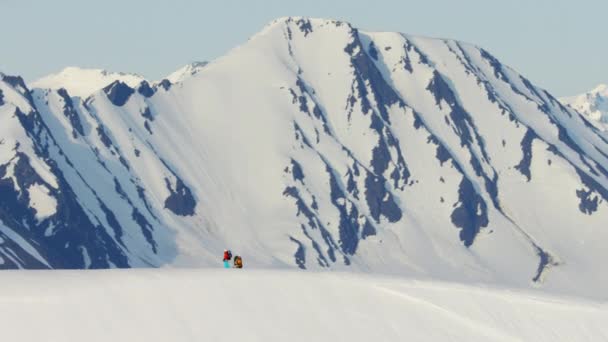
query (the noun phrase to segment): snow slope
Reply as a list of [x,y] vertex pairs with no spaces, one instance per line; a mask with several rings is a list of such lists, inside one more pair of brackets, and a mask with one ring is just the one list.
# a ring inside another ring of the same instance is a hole
[[131,270],[127,271],[69,271],[0,272],[0,318],[3,339],[14,341],[91,341],[265,341],[539,341],[599,341],[608,339],[608,306],[604,303],[565,297],[553,297],[536,292],[429,282],[341,273],[247,270]]
[[68,67],[55,74],[48,75],[40,79],[31,82],[31,88],[53,89],[57,90],[61,88],[67,89],[71,96],[77,96],[83,99],[113,82],[119,80],[131,86],[136,86],[145,79],[142,76],[132,73],[112,72],[100,69],[90,69],[75,67]]
[[568,97],[560,99],[564,104],[568,105],[588,117],[593,122],[594,122],[605,131],[608,127],[608,85],[602,84],[588,92],[577,96]]
[[[244,256],[245,264],[269,268],[331,269],[409,275],[446,280],[491,282],[607,298],[608,272],[601,272],[601,262],[608,259],[608,229],[608,139],[583,117],[479,47],[457,41],[417,37],[398,33],[360,31],[348,23],[324,19],[282,18],[271,23],[245,43],[178,83],[164,81],[151,85],[144,81],[133,87],[117,80],[85,99],[72,96],[69,90],[37,89],[30,91],[21,79],[4,77],[0,83],[0,129],[4,129],[0,168],[0,199],[7,210],[0,210],[0,255],[5,261],[2,268],[35,268],[194,267],[215,266],[224,247]],[[40,195],[51,196],[53,205],[41,206]],[[43,190],[30,199],[30,188]]]

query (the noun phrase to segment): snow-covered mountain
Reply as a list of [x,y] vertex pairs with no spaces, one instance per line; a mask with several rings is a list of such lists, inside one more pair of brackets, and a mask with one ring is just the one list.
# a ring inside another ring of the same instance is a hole
[[215,266],[224,247],[243,255],[247,267],[287,267],[344,269],[528,285],[603,296],[608,274],[600,270],[600,262],[607,259],[608,140],[588,121],[481,48],[456,41],[416,37],[398,33],[362,31],[345,22],[320,19],[282,18],[269,25],[249,40],[176,85],[168,80],[152,85],[144,81],[133,87],[119,80],[83,99],[64,89],[31,91],[20,78],[3,76],[0,85],[0,200],[0,255],[4,268],[93,268],[153,266]]
[[608,129],[608,85],[602,84],[588,92],[577,96],[568,97],[559,99],[565,104],[586,115],[592,122],[597,123],[599,127],[603,128],[604,130]]
[[38,88],[58,90],[62,88],[67,90],[71,96],[77,96],[84,99],[94,92],[99,90],[113,82],[118,80],[132,87],[136,86],[140,83],[145,80],[142,76],[132,73],[112,72],[101,69],[90,69],[75,67],[68,67],[57,73],[46,76],[31,83],[31,88]]

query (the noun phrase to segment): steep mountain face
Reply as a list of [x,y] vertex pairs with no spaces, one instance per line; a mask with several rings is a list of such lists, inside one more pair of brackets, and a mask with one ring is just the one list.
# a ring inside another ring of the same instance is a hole
[[560,99],[563,103],[573,108],[586,116],[594,123],[605,131],[608,127],[608,85],[602,84],[592,90],[584,94]]
[[244,256],[246,267],[344,268],[464,280],[505,282],[602,295],[608,276],[597,269],[599,260],[606,260],[608,205],[608,139],[583,117],[478,47],[455,41],[415,37],[397,33],[362,32],[347,23],[321,19],[283,18],[270,24],[246,43],[176,84],[166,80],[151,86],[145,81],[133,87],[118,80],[83,100],[63,89],[29,91],[25,85],[4,76],[1,87],[4,98],[0,110],[4,137],[0,165],[2,216],[0,254],[6,268],[59,267],[213,266],[224,247]]
[[99,90],[113,82],[118,80],[133,87],[145,80],[142,76],[130,73],[112,72],[101,69],[89,69],[74,67],[68,67],[57,73],[49,75],[42,78],[31,83],[31,88],[38,88],[58,90],[62,88],[68,91],[71,96],[77,96],[84,99],[96,91]]

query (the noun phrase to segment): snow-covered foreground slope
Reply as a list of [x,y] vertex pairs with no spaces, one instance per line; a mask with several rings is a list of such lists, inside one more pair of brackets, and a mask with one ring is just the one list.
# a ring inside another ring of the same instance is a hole
[[241,46],[175,83],[167,80],[151,85],[144,81],[134,86],[117,80],[83,99],[63,89],[31,89],[18,77],[1,77],[0,88],[0,268],[215,267],[225,247],[243,256],[246,264],[271,268],[333,269],[421,276],[447,280],[494,282],[518,286],[532,286],[606,298],[608,275],[601,267],[608,258],[608,138],[576,111],[567,107],[480,47],[456,41],[417,37],[398,33],[361,31],[347,23],[325,19],[283,18],[271,23]]
[[599,341],[608,339],[608,305],[579,299],[552,297],[540,293],[444,283],[434,283],[342,273],[246,270],[158,270],[98,271],[9,271],[0,273],[0,326],[3,339],[22,342],[37,341],[87,342],[100,341],[264,341],[487,341]]
[[608,130],[608,85],[602,84],[596,87],[592,90],[586,93],[577,96],[567,97],[560,99],[564,104],[568,105],[586,116],[599,127],[605,131]]

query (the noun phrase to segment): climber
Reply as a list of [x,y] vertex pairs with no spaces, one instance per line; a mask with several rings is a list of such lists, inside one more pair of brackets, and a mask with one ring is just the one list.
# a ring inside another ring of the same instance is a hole
[[230,262],[232,259],[232,254],[230,250],[225,249],[223,259],[225,269],[226,268],[230,268]]
[[241,256],[235,256],[234,261],[234,268],[243,268],[243,265]]

